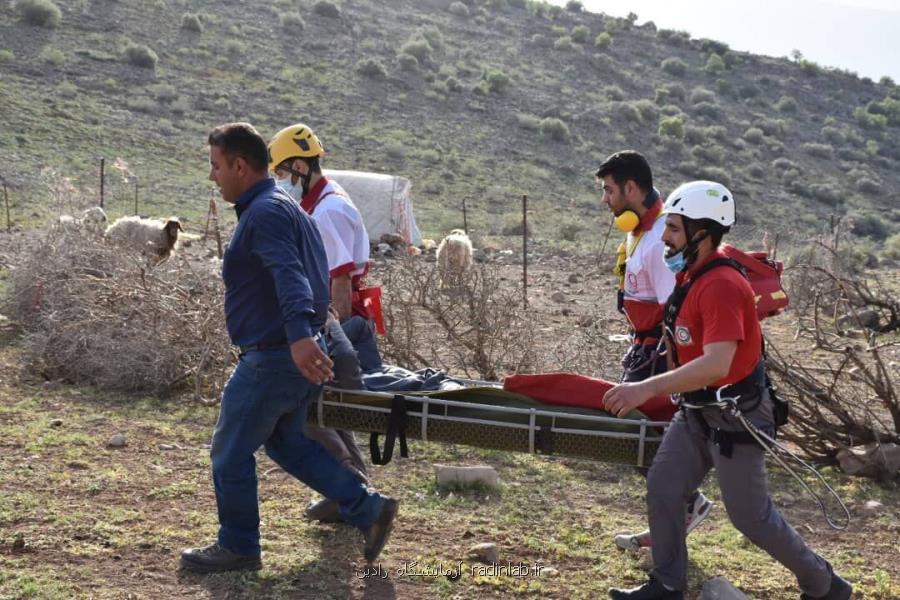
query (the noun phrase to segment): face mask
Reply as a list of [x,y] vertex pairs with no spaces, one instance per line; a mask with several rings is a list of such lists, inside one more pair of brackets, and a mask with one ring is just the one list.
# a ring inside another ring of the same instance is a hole
[[[302,186],[293,184],[291,175],[289,175],[283,179],[275,178],[275,184],[296,201],[300,202],[304,193]],[[300,178],[298,178],[298,183],[300,183]]]
[[671,271],[676,274],[682,272],[685,268],[687,264],[684,249],[670,256],[664,253],[663,259],[667,267]]

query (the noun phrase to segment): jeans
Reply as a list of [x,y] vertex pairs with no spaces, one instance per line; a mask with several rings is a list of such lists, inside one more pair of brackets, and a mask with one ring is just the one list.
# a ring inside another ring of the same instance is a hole
[[380,353],[378,349],[374,331],[374,322],[358,316],[353,316],[340,324],[347,338],[357,353],[360,367],[363,373],[369,373],[382,370],[383,365]]
[[384,505],[384,497],[368,490],[358,477],[332,457],[322,446],[302,434],[307,408],[322,388],[309,383],[297,369],[287,348],[247,352],[242,355],[224,390],[219,417],[214,431],[211,453],[213,475],[220,527],[218,541],[221,546],[235,553],[246,555],[260,555],[259,516],[255,452],[263,444],[269,457],[288,473],[338,504],[340,513],[345,521],[364,530],[376,520]]
[[[325,329],[325,338],[329,356],[333,362],[333,385],[339,388],[350,390],[365,390],[357,354],[337,320],[328,320]],[[368,473],[361,453],[356,443],[353,431],[341,431],[326,427],[322,427],[308,420],[304,426],[304,434],[323,445],[330,454],[343,464],[350,466],[359,471],[359,475],[368,483]]]

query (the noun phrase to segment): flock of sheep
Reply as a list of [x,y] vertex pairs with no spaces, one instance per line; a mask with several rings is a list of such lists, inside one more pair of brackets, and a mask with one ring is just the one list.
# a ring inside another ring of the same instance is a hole
[[[108,218],[103,208],[94,207],[84,211],[79,218],[64,214],[59,217],[59,225],[66,229],[83,229],[98,234],[102,233],[105,239],[120,246],[135,250],[147,256],[154,262],[160,262],[169,258],[177,245],[179,232],[184,231],[180,222],[175,216],[166,220],[133,216],[119,218],[112,224],[107,226]],[[441,286],[457,286],[461,284],[465,273],[473,266],[473,248],[469,237],[463,230],[454,229],[440,243],[437,247],[436,257]]]
[[165,220],[132,216],[120,218],[107,227],[108,219],[103,208],[93,207],[86,210],[78,217],[63,214],[59,218],[59,225],[67,230],[81,229],[98,234],[102,233],[106,239],[120,246],[135,250],[147,256],[155,262],[161,262],[171,255],[177,245],[179,232],[183,230],[180,221],[174,217]]

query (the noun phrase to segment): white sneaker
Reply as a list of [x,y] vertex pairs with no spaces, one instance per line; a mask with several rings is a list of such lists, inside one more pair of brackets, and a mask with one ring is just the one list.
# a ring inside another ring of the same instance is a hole
[[614,539],[615,545],[622,550],[637,552],[642,548],[651,546],[650,530],[648,529],[636,534],[628,534],[628,533],[616,535]]
[[699,492],[693,502],[688,502],[685,519],[686,529],[687,535],[700,524],[709,514],[714,506],[714,503],[707,498],[702,492]]
[[[699,492],[693,501],[687,503],[685,515],[686,533],[687,535],[700,524],[709,514],[715,504]],[[651,547],[652,543],[649,529],[636,534],[625,533],[616,535],[614,539],[615,544],[619,549],[638,552],[641,548]]]

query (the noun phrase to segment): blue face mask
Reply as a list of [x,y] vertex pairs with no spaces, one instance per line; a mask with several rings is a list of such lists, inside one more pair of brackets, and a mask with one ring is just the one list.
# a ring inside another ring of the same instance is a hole
[[298,182],[296,185],[292,183],[292,177],[289,175],[283,179],[275,178],[275,184],[296,201],[300,202],[303,195],[303,191],[300,178],[298,178]]
[[687,260],[684,254],[684,250],[682,250],[671,256],[666,256],[664,253],[663,259],[668,269],[674,273],[677,274],[683,271],[687,264]]

